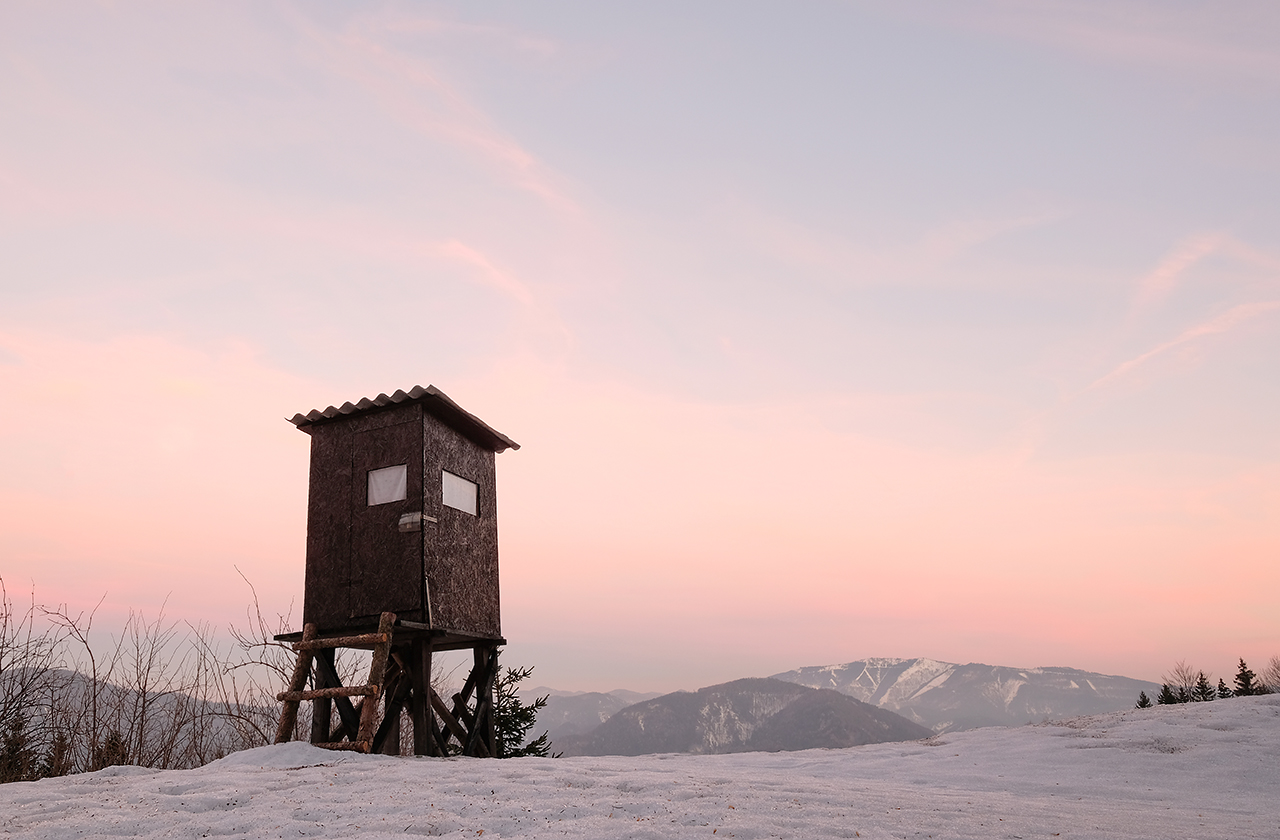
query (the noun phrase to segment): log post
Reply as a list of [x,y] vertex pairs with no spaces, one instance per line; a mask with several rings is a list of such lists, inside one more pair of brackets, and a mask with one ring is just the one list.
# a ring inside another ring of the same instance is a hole
[[473,655],[473,673],[476,677],[476,704],[474,716],[470,723],[470,731],[464,749],[464,754],[480,756],[496,756],[496,747],[493,720],[493,693],[496,676],[496,657],[494,648],[476,646]]
[[413,640],[410,646],[409,655],[408,670],[411,682],[411,715],[413,722],[414,755],[443,755],[433,735],[435,728],[429,695],[432,660],[432,644],[430,638]]
[[[330,734],[333,702],[332,698],[322,697],[312,701],[313,710],[310,739],[311,744],[330,741]],[[333,649],[322,649],[314,653],[317,664],[313,678],[313,688],[318,689],[332,687],[327,678],[328,671],[334,671],[333,661],[334,653]],[[329,666],[326,671],[324,664]]]
[[[384,640],[375,645],[369,680],[369,685],[379,693],[383,693],[386,667],[390,649],[390,635],[394,627],[395,615],[389,612],[381,613],[378,631]],[[361,712],[357,741],[371,746],[374,734],[374,719],[377,706],[376,693],[371,701],[367,696]]]
[[383,716],[382,721],[375,735],[372,748],[372,752],[400,756],[400,722],[401,712],[409,693],[409,675],[398,669],[395,675],[388,675]]
[[[496,722],[494,713],[496,700],[494,695],[496,688],[497,681],[500,677],[498,659],[498,651],[496,646],[491,646],[489,650],[490,668],[489,689],[486,693],[488,698],[489,708],[486,717],[486,733],[490,756],[499,757],[496,739]],[[517,748],[521,745],[508,745]]]
[[[360,714],[347,697],[335,697],[334,701],[339,713],[340,719],[337,730],[353,741],[357,740]],[[335,653],[333,649],[328,649],[316,657],[316,666],[325,680],[327,687],[341,687],[341,681],[337,674],[335,662]],[[338,740],[342,735],[334,734],[328,741]],[[313,744],[321,741],[313,740]]]
[[[276,735],[275,743],[285,743],[291,739],[297,721],[298,701],[286,701],[283,707],[280,721]],[[311,670],[312,654],[308,651],[303,651],[298,653],[294,671],[289,684],[289,691],[299,691],[304,687]],[[303,639],[308,640],[315,637],[317,630],[315,623],[309,623],[304,626]]]

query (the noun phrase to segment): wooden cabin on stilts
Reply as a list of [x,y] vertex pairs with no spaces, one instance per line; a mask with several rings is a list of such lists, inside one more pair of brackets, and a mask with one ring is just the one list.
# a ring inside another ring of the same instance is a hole
[[[498,648],[501,644],[494,454],[520,446],[463,409],[432,385],[293,417],[291,422],[312,437],[302,632],[279,635],[275,639],[292,643],[298,659],[288,688],[277,696],[284,703],[275,743],[293,739],[301,702],[312,703],[310,743],[329,748],[399,755],[401,711],[408,709],[415,755],[496,756],[493,710]],[[431,686],[432,658],[437,652],[472,649],[472,668],[461,690],[446,701]],[[340,647],[373,651],[367,683],[342,686],[334,658]]]

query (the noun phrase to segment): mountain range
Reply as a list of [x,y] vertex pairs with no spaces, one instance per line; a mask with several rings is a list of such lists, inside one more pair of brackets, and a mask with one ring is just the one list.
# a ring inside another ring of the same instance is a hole
[[[611,692],[563,692],[541,686],[520,692],[525,701],[549,694],[547,706],[538,714],[537,734],[548,730],[553,749],[570,754],[594,755],[663,752],[702,753],[832,747],[904,739],[989,726],[1011,726],[1118,711],[1132,707],[1143,690],[1153,699],[1160,689],[1156,683],[1062,667],[1018,668],[971,663],[963,665],[928,659],[871,658],[835,665],[803,667],[764,679],[746,679],[689,692],[660,695],[618,690]],[[889,718],[867,717],[867,710],[889,712],[923,729],[906,729]],[[812,689],[816,694],[792,691],[774,683]]]
[[1132,707],[1143,690],[1154,699],[1160,688],[1158,684],[1126,677],[1105,675],[1066,667],[1017,668],[973,663],[962,665],[921,658],[911,659],[871,658],[837,665],[811,666],[777,674],[772,678],[811,687],[832,689],[899,714],[938,733],[990,726],[1009,726],[1118,711]]
[[675,692],[628,706],[585,735],[563,737],[552,745],[567,755],[636,755],[656,753],[682,753],[705,754],[756,751],[798,750],[819,747],[843,747],[900,740],[917,740],[933,734],[927,729],[896,714],[829,689],[817,689],[767,678],[747,678],[690,692]]

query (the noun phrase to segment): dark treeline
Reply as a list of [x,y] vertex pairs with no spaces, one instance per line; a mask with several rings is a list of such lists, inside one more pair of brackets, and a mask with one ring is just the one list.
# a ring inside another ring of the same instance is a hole
[[1178,662],[1169,674],[1164,675],[1161,689],[1154,701],[1146,695],[1145,691],[1140,693],[1136,708],[1146,708],[1156,705],[1168,705],[1195,702],[1205,702],[1235,697],[1250,696],[1280,693],[1280,656],[1273,656],[1260,676],[1250,669],[1242,657],[1239,661],[1238,668],[1231,687],[1221,678],[1214,684],[1211,676],[1187,666],[1185,662]]

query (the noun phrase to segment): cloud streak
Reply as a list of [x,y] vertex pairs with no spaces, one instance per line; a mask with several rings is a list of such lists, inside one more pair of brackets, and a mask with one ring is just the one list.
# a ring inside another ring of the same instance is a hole
[[1095,390],[1124,378],[1138,368],[1176,348],[1206,337],[1230,332],[1245,323],[1280,308],[1280,300],[1239,304],[1211,319],[1186,330],[1175,338],[1159,345],[1119,365],[1107,374],[1091,383],[1085,390]]

